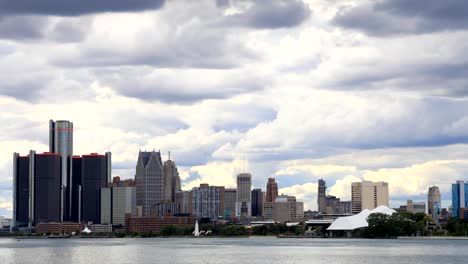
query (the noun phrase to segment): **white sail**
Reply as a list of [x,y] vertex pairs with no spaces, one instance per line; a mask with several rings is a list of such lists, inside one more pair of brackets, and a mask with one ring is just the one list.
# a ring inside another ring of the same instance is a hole
[[196,220],[195,227],[194,236],[196,237],[200,236],[199,228],[198,224],[198,220]]

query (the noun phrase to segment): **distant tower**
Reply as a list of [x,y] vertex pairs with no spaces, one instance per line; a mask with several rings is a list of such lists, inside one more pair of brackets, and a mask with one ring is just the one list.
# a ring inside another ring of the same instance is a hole
[[278,186],[276,182],[275,183],[275,178],[268,178],[268,180],[266,188],[266,201],[264,202],[274,202],[275,200],[278,196]]
[[49,120],[49,152],[60,154],[61,158],[61,183],[62,189],[61,216],[61,220],[68,220],[71,218],[72,210],[72,194],[73,190],[72,185],[72,166],[73,144],[73,122],[62,120],[57,121]]
[[262,216],[263,202],[263,197],[261,189],[253,189],[251,193],[252,199],[251,197],[252,210],[251,208],[252,216],[255,217],[260,217]]
[[137,207],[141,206],[143,216],[151,216],[151,207],[156,206],[164,200],[164,177],[163,166],[160,152],[155,152],[154,150],[151,152],[139,152],[139,155],[136,167],[136,173],[135,178],[137,201]]
[[460,181],[456,181],[456,183],[452,185],[452,217],[454,218],[458,218],[465,219],[465,217],[468,217],[468,210],[466,209],[468,206],[468,182]]
[[237,193],[236,212],[236,216],[239,217],[250,217],[251,215],[251,208],[252,210],[251,199],[252,177],[250,173],[241,173],[237,175]]
[[179,174],[175,162],[170,159],[170,153],[169,151],[168,160],[164,162],[163,168],[164,172],[164,201],[167,202],[175,202],[175,196],[176,192],[181,190],[181,183]]
[[326,213],[326,184],[324,180],[323,179],[319,179],[318,192],[318,212],[321,213]]
[[428,214],[432,217],[433,221],[437,223],[441,211],[441,196],[439,188],[440,187],[434,186],[430,187],[429,186],[428,195]]

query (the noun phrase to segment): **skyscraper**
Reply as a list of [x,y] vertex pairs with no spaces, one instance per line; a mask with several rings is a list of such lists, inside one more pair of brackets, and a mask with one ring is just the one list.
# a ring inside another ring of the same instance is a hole
[[373,209],[381,205],[389,206],[389,199],[388,182],[377,182],[365,181],[363,182],[356,182],[352,183],[352,190],[351,188],[352,196],[352,213],[356,214],[360,212],[365,209]]
[[452,184],[452,217],[457,218],[465,218],[464,212],[465,212],[464,208],[468,208],[468,182],[460,181],[458,181],[454,184]]
[[236,212],[236,216],[241,217],[250,217],[251,215],[251,185],[252,187],[251,180],[251,174],[247,173],[241,173],[237,175],[237,193]]
[[61,183],[63,190],[63,195],[62,199],[64,200],[61,206],[62,216],[63,220],[70,220],[72,213],[72,195],[73,191],[72,184],[72,166],[73,144],[73,123],[68,121],[62,120],[57,121],[49,120],[49,151],[52,153],[57,153],[61,155],[61,171]]
[[260,217],[262,216],[263,202],[263,197],[261,189],[253,189],[251,193],[252,193],[251,197],[252,209],[252,216],[255,217]]
[[14,227],[24,227],[28,226],[30,221],[29,218],[30,179],[29,170],[29,156],[21,156],[17,153],[13,153],[13,217],[12,221]]
[[106,188],[111,182],[111,153],[108,152],[104,155],[94,153],[87,155],[82,155],[82,221],[97,224],[101,222],[101,188]]
[[441,209],[441,196],[439,188],[440,187],[434,186],[430,187],[429,186],[428,195],[428,214],[432,217],[433,221],[437,223],[440,215]]
[[152,207],[157,205],[163,201],[164,197],[164,184],[163,167],[160,152],[151,151],[153,152],[139,152],[139,155],[136,167],[136,172],[135,179],[137,199],[137,207],[141,206],[143,216],[150,216]]
[[268,180],[266,188],[266,201],[264,202],[274,202],[275,200],[278,196],[278,186],[275,180],[275,178],[268,178]]
[[323,179],[319,179],[318,190],[318,212],[321,213],[326,214],[326,184],[324,180]]
[[174,161],[170,160],[170,156],[169,155],[169,160],[165,161],[163,166],[164,176],[164,199],[162,199],[166,202],[175,202],[175,196],[176,192],[181,190],[181,184],[179,175],[178,170]]

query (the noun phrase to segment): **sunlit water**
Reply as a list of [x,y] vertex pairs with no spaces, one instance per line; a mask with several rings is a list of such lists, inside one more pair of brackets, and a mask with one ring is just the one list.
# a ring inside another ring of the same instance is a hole
[[447,241],[366,240],[334,239],[289,239],[263,238],[189,238],[107,239],[24,239],[20,240],[5,238],[0,238],[0,264],[19,263],[50,264],[59,263],[82,264],[129,263],[133,264],[146,263],[229,263],[243,264],[268,263],[311,263],[318,264],[325,263],[329,264],[338,263],[412,263],[468,263],[468,241]]

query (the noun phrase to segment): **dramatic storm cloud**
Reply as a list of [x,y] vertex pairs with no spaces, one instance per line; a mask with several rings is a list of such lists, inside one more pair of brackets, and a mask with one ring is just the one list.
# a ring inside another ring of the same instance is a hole
[[0,215],[12,215],[12,152],[26,154],[31,148],[40,152],[48,150],[48,119],[62,119],[74,121],[74,154],[111,151],[113,155],[113,175],[134,178],[138,150],[161,150],[164,159],[169,151],[179,166],[184,190],[205,183],[235,187],[235,174],[245,170],[252,173],[254,187],[265,189],[267,177],[276,177],[282,193],[293,195],[305,202],[306,209],[316,209],[317,179],[326,179],[329,194],[350,200],[350,183],[364,180],[383,180],[389,182],[391,205],[398,206],[406,199],[425,201],[429,185],[439,185],[444,196],[443,207],[450,207],[450,184],[456,180],[468,180],[468,41],[468,4],[463,1],[419,1],[389,0],[367,1],[290,0],[110,1],[0,1],[0,182]]

